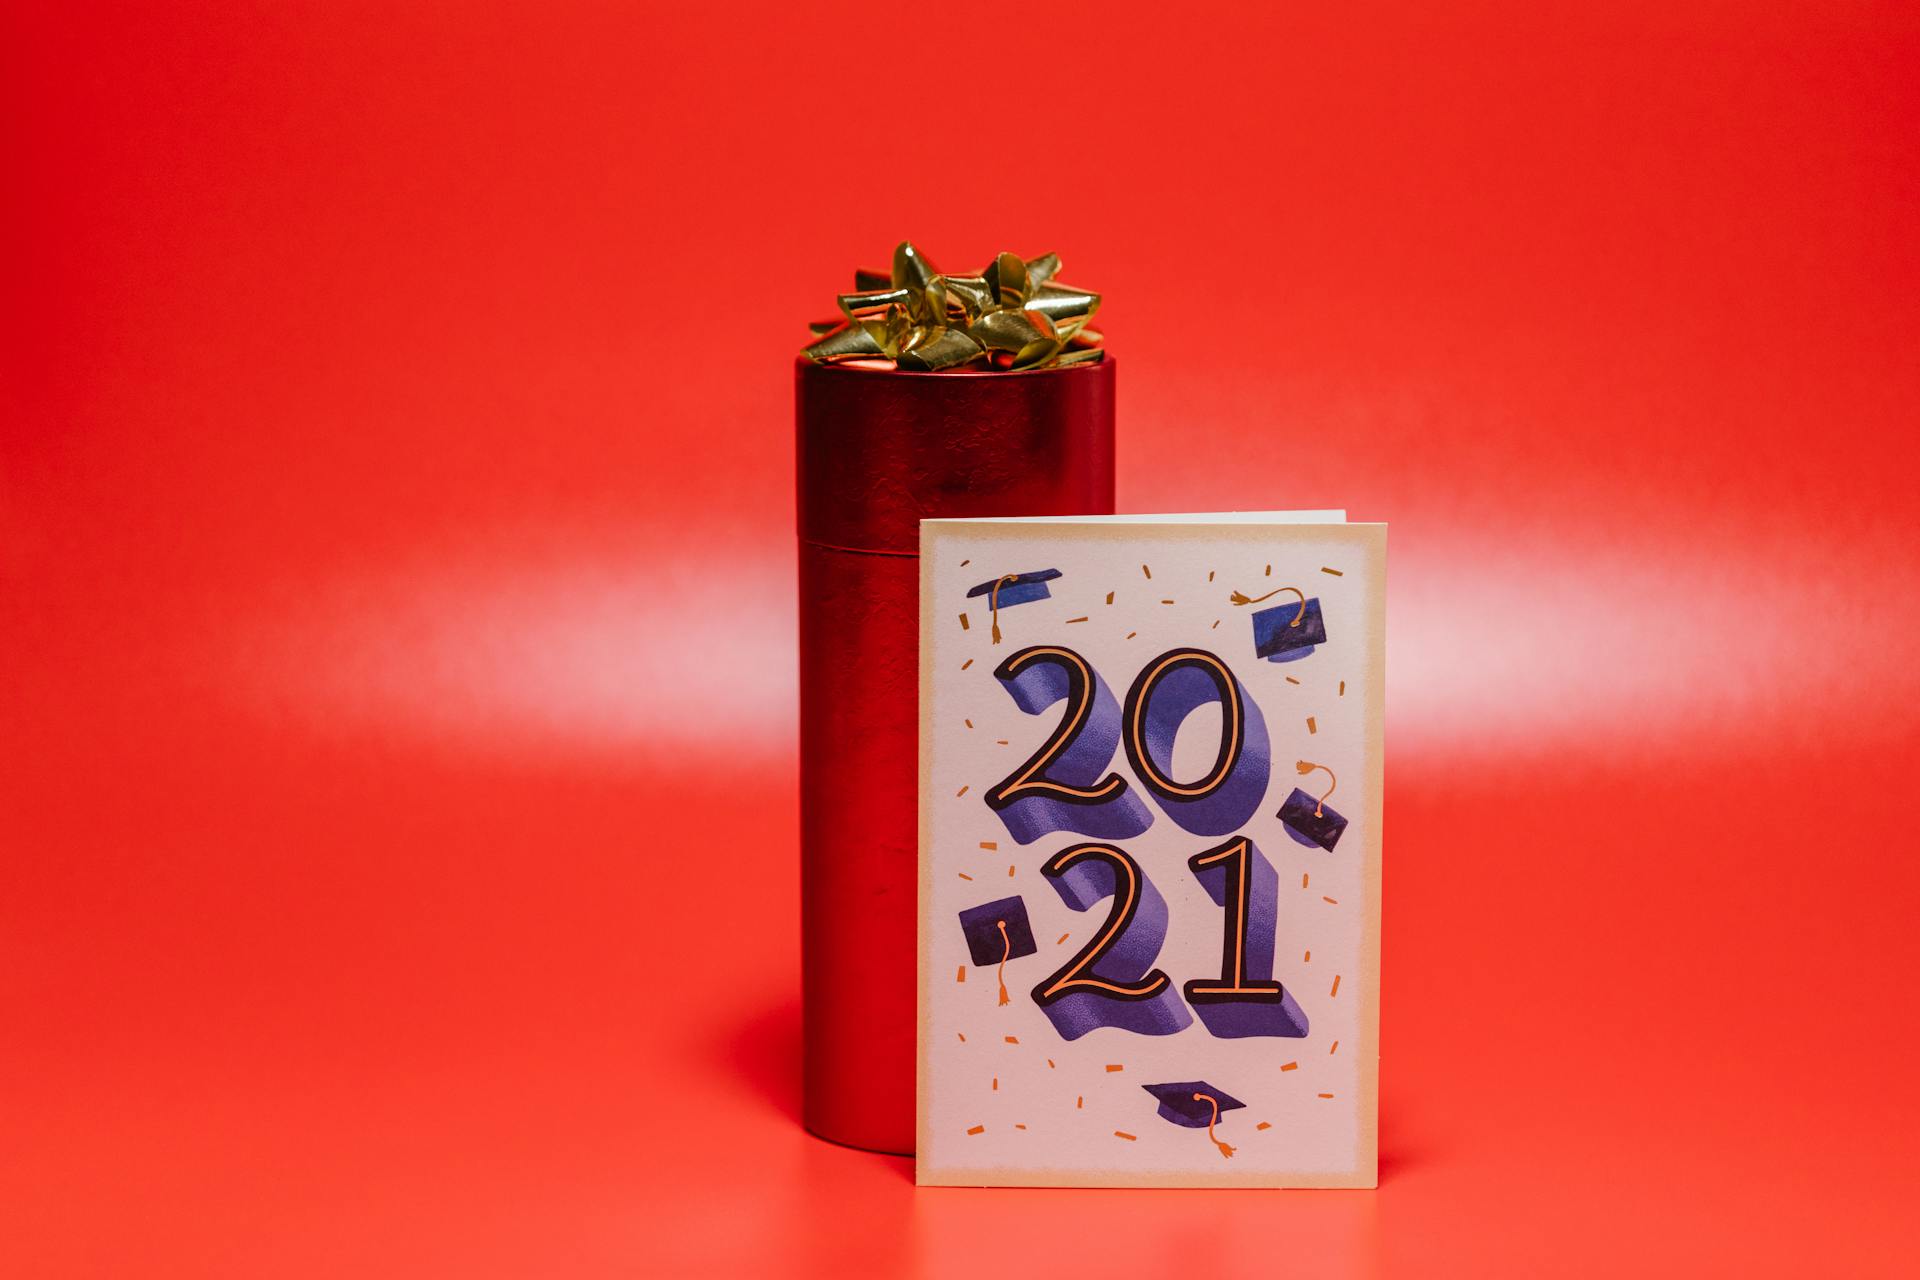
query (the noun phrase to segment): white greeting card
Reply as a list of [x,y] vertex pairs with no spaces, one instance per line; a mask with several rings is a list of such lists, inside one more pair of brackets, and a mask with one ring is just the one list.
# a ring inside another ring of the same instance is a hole
[[926,521],[922,523],[919,1113],[917,1176],[922,1185],[1097,1185],[1371,1187],[1376,1184],[1377,1001],[1381,840],[1385,528],[1318,512]]

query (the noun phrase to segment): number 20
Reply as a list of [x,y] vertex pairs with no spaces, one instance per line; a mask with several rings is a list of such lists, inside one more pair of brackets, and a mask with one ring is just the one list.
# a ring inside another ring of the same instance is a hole
[[[985,799],[1021,845],[1060,830],[1115,839],[1141,834],[1153,817],[1120,776],[1108,771],[1117,748],[1123,744],[1132,770],[1163,811],[1185,830],[1200,835],[1221,835],[1238,828],[1258,807],[1269,782],[1270,750],[1263,717],[1229,667],[1218,656],[1201,649],[1172,649],[1147,664],[1131,686],[1123,711],[1096,671],[1081,655],[1064,647],[1043,645],[1020,650],[993,672],[1022,711],[1037,715],[1060,701],[1066,704],[1062,719],[1042,746],[1018,769],[987,791]],[[1188,715],[1208,702],[1220,704],[1221,740],[1212,769],[1190,783],[1171,775],[1175,737]]]

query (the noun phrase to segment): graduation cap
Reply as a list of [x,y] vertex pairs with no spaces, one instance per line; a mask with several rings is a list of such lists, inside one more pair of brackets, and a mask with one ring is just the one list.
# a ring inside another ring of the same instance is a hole
[[1326,770],[1335,782],[1322,797],[1316,797],[1299,788],[1293,789],[1277,815],[1283,823],[1288,835],[1298,843],[1333,851],[1347,824],[1346,818],[1325,804],[1325,797],[1331,795],[1338,780],[1326,766],[1302,760],[1296,762],[1297,772],[1304,776],[1316,770]]
[[1017,895],[976,906],[960,912],[959,919],[969,950],[971,961],[975,966],[995,965],[1000,969],[999,1004],[1004,1005],[1010,1001],[1003,975],[1005,961],[1037,953],[1023,899]]
[[1190,1128],[1206,1128],[1222,1155],[1230,1158],[1235,1149],[1213,1136],[1212,1130],[1220,1115],[1228,1110],[1244,1108],[1245,1104],[1203,1080],[1143,1085],[1144,1090],[1155,1097],[1159,1103],[1157,1115],[1173,1124]]
[[999,608],[1051,598],[1047,583],[1062,576],[1061,571],[1050,568],[1032,572],[1008,574],[976,586],[967,592],[968,599],[985,595],[989,601],[992,619],[991,637],[993,644],[1001,643],[1001,633],[998,623]]
[[1307,598],[1299,602],[1289,602],[1256,612],[1252,617],[1256,655],[1273,662],[1289,662],[1308,656],[1318,644],[1325,642],[1327,638],[1319,598]]

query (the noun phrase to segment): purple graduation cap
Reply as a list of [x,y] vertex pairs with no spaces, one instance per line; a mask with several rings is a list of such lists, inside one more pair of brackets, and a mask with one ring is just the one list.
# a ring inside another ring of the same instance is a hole
[[1273,662],[1289,662],[1308,656],[1318,644],[1326,642],[1327,637],[1318,597],[1297,601],[1290,601],[1253,613],[1252,618],[1256,655]]
[[997,608],[1051,598],[1047,583],[1062,576],[1061,571],[1050,568],[1034,572],[1011,574],[975,586],[967,592],[968,598],[987,596]]
[[[976,966],[996,966],[1007,960],[1033,954],[1037,951],[1023,899],[1017,895],[976,906],[959,913],[959,920],[968,945],[971,962]],[[1001,930],[1002,921],[1005,927],[1004,939]]]
[[1303,845],[1317,846],[1329,852],[1333,851],[1348,823],[1344,816],[1303,790],[1294,788],[1277,814],[1290,838]]
[[1143,1089],[1159,1101],[1158,1116],[1174,1124],[1191,1128],[1205,1128],[1217,1118],[1217,1114],[1230,1110],[1244,1108],[1245,1104],[1203,1080],[1144,1085]]

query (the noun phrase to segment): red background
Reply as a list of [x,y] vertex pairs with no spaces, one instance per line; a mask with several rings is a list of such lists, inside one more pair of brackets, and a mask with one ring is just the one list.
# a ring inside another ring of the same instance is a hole
[[[0,392],[0,1205],[0,1270],[16,1276],[511,1275],[1260,1273],[1886,1272],[1912,1257],[1916,929],[1911,797],[1915,675],[1919,22],[1900,4],[1258,6],[1237,14],[1091,5],[1044,17],[988,8],[947,25],[880,7],[9,4],[0,49],[8,188]],[[1123,510],[1336,506],[1393,524],[1381,1189],[1376,1193],[915,1192],[907,1162],[827,1146],[798,1129],[790,355],[857,262],[880,262],[902,234],[946,264],[1058,248],[1073,279],[1104,290],[1120,372]]]

